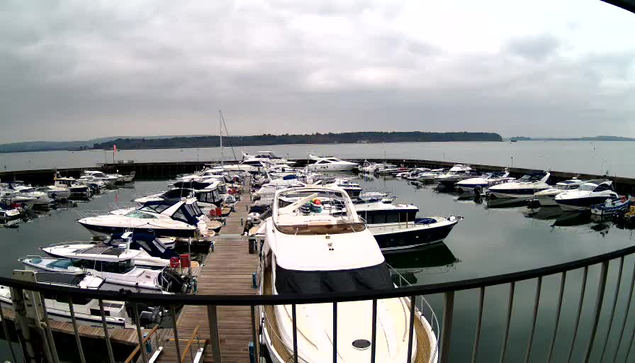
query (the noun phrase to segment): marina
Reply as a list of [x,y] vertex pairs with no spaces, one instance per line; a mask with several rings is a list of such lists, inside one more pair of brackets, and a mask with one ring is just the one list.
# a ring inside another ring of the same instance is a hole
[[[327,173],[324,185],[342,189],[363,201],[356,209],[368,224],[370,232],[379,217],[368,215],[369,211],[395,206],[395,225],[413,229],[423,219],[428,225],[434,214],[458,219],[456,227],[447,235],[395,254],[384,252],[393,277],[402,286],[424,286],[463,281],[484,276],[499,276],[507,273],[563,263],[628,247],[633,236],[629,227],[611,219],[597,218],[588,213],[563,212],[556,206],[533,206],[525,200],[485,199],[487,188],[476,194],[463,190],[455,191],[440,183],[421,183],[418,176],[428,172],[422,160],[415,171],[404,173],[403,166],[391,174],[354,174],[347,172],[337,174],[332,184]],[[178,356],[194,361],[212,361],[215,354],[221,354],[222,361],[243,361],[254,348],[252,313],[248,306],[214,306],[216,321],[210,319],[210,306],[188,305],[176,310],[176,334],[168,319],[153,334],[153,354],[157,353],[157,361],[173,361]],[[253,286],[266,281],[253,278],[259,270],[258,248],[253,238],[242,235],[248,228],[253,234],[256,228],[251,226],[254,217],[248,209],[271,199],[272,195],[261,200],[254,200],[263,178],[256,174],[246,178],[241,197],[232,207],[233,211],[212,238],[214,248],[193,258],[201,266],[193,269],[196,280],[196,295],[221,296],[257,296],[259,290]],[[37,231],[53,229],[51,225],[63,226],[59,234],[47,236],[51,242],[87,240],[91,234],[76,221],[89,210],[133,210],[149,200],[144,197],[170,188],[174,180],[147,181],[139,178],[132,186],[105,191],[87,200],[65,207],[36,213],[32,219],[0,230],[2,240],[43,241]],[[135,346],[135,330],[114,328],[110,338],[120,355],[126,355],[125,346]],[[446,301],[432,294],[426,297],[430,305],[429,318],[447,309]],[[460,298],[453,303],[454,314],[473,316],[475,306]],[[482,359],[488,360],[487,351],[500,349],[495,340],[484,339],[481,343]],[[454,333],[454,345],[474,338],[470,329]],[[98,339],[98,327],[81,327],[80,332],[85,339]],[[15,260],[33,252],[35,247],[46,247],[47,242],[16,250]],[[491,289],[487,298],[501,304],[506,298],[501,289]],[[515,313],[516,328],[510,327],[512,333],[521,328],[528,315]],[[55,334],[74,334],[67,323],[55,328]],[[510,356],[521,354],[522,348],[512,342],[507,349]],[[530,294],[532,288],[517,284],[515,295]],[[451,361],[464,361],[468,357],[461,354],[461,350],[453,350]],[[291,183],[280,183],[273,191],[301,185],[298,180]],[[534,349],[538,351],[547,349],[548,344],[537,338]],[[545,306],[553,303],[548,301],[540,302],[546,316],[555,312]],[[5,275],[21,265],[16,264],[5,264]],[[492,237],[486,226],[496,225],[497,237]],[[502,335],[501,326],[489,326],[489,331]],[[273,172],[281,178],[291,175],[288,170]],[[575,281],[584,276],[571,274],[568,283]],[[498,313],[485,310],[484,316],[494,318]],[[543,290],[555,282],[545,278]],[[564,311],[561,318],[571,319],[570,312]],[[543,248],[549,248],[549,255],[542,253]],[[393,218],[385,215],[384,224]],[[502,255],[508,256],[503,261],[496,257]],[[615,273],[616,265],[607,270]],[[566,332],[568,328],[563,326],[560,332]],[[417,299],[417,305],[426,301]]]

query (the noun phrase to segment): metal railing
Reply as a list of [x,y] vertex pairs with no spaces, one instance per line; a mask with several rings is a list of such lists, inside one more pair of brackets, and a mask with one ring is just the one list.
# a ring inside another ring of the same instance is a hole
[[[486,290],[497,286],[508,287],[507,304],[501,309],[497,309],[496,315],[505,319],[498,360],[502,362],[509,360],[509,347],[511,343],[519,344],[510,332],[514,315],[516,290],[521,282],[535,281],[534,299],[528,300],[517,299],[519,303],[530,300],[532,308],[523,361],[563,361],[555,358],[555,351],[566,349],[567,361],[571,361],[575,355],[580,355],[583,362],[592,361],[591,356],[598,356],[600,361],[615,361],[621,351],[627,362],[631,356],[632,344],[635,334],[630,309],[635,282],[635,267],[631,276],[624,276],[625,259],[635,253],[635,245],[612,252],[561,264],[501,275],[452,282],[402,287],[391,289],[337,293],[294,295],[172,295],[83,290],[47,285],[1,277],[0,284],[11,288],[13,303],[18,331],[24,332],[24,322],[17,317],[24,306],[24,296],[31,296],[31,301],[42,301],[43,314],[37,323],[44,333],[47,355],[55,361],[56,353],[45,305],[39,294],[32,292],[49,293],[67,296],[78,350],[81,357],[83,351],[72,301],[76,299],[95,299],[99,300],[103,332],[110,362],[114,362],[114,355],[103,307],[103,300],[123,301],[133,305],[138,341],[143,341],[139,323],[138,305],[149,303],[162,306],[171,312],[173,336],[175,343],[180,339],[176,319],[176,308],[183,305],[206,306],[210,329],[210,345],[216,362],[222,362],[222,344],[219,338],[217,306],[243,306],[251,308],[253,342],[258,353],[259,341],[257,308],[270,305],[292,305],[294,328],[296,324],[295,310],[297,305],[331,303],[336,317],[338,303],[357,301],[373,301],[372,333],[374,347],[377,329],[377,302],[382,299],[409,298],[413,307],[418,307],[422,312],[429,311],[428,318],[435,321],[431,305],[417,296],[440,294],[444,297],[442,322],[440,332],[439,361],[449,362],[452,349],[452,333],[454,329],[464,330],[474,328],[460,321],[461,326],[453,322],[455,299],[456,294],[469,290],[478,292],[478,304],[473,300],[477,313],[475,331],[472,341],[472,363],[477,361],[482,338]],[[582,270],[582,282],[573,295],[578,296],[573,323],[572,336],[567,338],[571,343],[557,344],[558,338],[563,326],[562,312],[567,278],[575,270]],[[555,306],[555,317],[549,335],[549,347],[544,357],[537,357],[534,349],[541,299],[544,295],[555,296],[559,297]],[[560,277],[558,287],[552,291],[543,292],[543,280],[551,277]],[[597,291],[591,309],[582,309],[588,294]],[[297,331],[294,330],[293,361],[299,361],[297,346]],[[629,286],[625,304],[618,301],[623,286]],[[615,287],[611,298],[606,296],[607,280]],[[599,266],[599,276],[596,280],[589,277],[589,271]],[[9,336],[4,315],[0,315],[5,336]],[[413,318],[411,314],[410,325],[409,348],[412,343]],[[609,266],[612,261],[615,278],[609,279]],[[588,336],[585,345],[580,332],[583,326]],[[147,362],[149,358],[143,353],[140,361]],[[24,350],[24,355],[30,358],[32,351]],[[177,356],[181,356],[180,347],[176,344]],[[375,362],[375,354],[373,349],[370,361]],[[334,350],[333,362],[337,362],[337,355]],[[619,336],[618,340],[609,340],[614,335]],[[337,327],[332,334],[337,340]],[[610,342],[613,349],[607,349]],[[602,321],[602,329],[598,329]]]

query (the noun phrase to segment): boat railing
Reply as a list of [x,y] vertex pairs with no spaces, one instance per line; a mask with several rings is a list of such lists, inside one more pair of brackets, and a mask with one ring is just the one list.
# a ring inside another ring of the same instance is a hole
[[[0,284],[11,288],[16,294],[27,291],[68,296],[72,307],[72,300],[90,299],[124,301],[134,308],[143,304],[161,306],[170,312],[181,306],[205,306],[210,329],[211,350],[215,362],[222,362],[218,307],[229,306],[251,307],[251,332],[257,358],[260,350],[260,315],[255,314],[262,306],[291,305],[294,343],[292,351],[295,361],[299,361],[297,342],[296,307],[303,304],[332,304],[336,315],[338,303],[354,301],[373,301],[372,314],[369,318],[373,329],[371,348],[375,346],[378,318],[378,300],[409,297],[412,306],[410,320],[411,333],[415,317],[415,308],[419,308],[439,333],[439,362],[462,361],[478,362],[481,347],[480,361],[491,361],[491,356],[498,356],[501,361],[536,361],[547,362],[582,361],[630,361],[635,339],[632,308],[635,283],[635,245],[617,250],[572,261],[511,273],[448,282],[401,286],[397,288],[318,294],[255,295],[200,295],[132,293],[125,291],[100,291],[53,286],[4,277],[0,277]],[[476,322],[462,319],[464,311],[455,314],[455,302],[461,306],[467,305],[476,312]],[[110,361],[115,362],[105,316],[102,310],[101,318]],[[501,322],[503,328],[499,336],[489,328],[493,320]],[[521,326],[526,330],[521,334],[512,334],[511,326]],[[441,319],[434,319],[431,307],[443,312]],[[178,324],[174,323],[172,327],[174,338],[178,340]],[[335,317],[333,341],[337,342],[337,321]],[[141,326],[135,324],[139,340],[142,341]],[[491,293],[505,297],[490,302]],[[5,335],[9,326],[0,314]],[[409,345],[413,344],[413,333],[408,334]],[[77,339],[78,351],[81,351],[82,339]],[[462,332],[460,342],[453,330]],[[465,351],[465,346],[472,346],[472,353]],[[55,350],[54,344],[41,349]],[[77,327],[77,321],[71,316],[73,326]],[[333,362],[338,362],[336,351]],[[148,362],[147,356],[140,361]],[[424,296],[426,302],[417,296]],[[492,341],[496,347],[492,350]]]

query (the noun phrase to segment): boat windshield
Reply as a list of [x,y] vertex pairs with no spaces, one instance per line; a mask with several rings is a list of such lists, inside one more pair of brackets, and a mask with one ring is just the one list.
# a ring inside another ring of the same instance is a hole
[[344,270],[322,271],[302,271],[285,269],[277,265],[276,268],[276,280],[275,284],[278,294],[317,294],[333,292],[342,292],[361,291],[379,289],[388,289],[393,287],[393,283],[386,262],[377,265],[356,269]]
[[156,215],[155,215],[138,210],[135,210],[130,212],[125,215],[126,217],[144,219],[155,219],[156,217]]
[[593,191],[597,186],[597,185],[589,183],[590,184],[584,184],[579,187],[579,190],[582,191]]

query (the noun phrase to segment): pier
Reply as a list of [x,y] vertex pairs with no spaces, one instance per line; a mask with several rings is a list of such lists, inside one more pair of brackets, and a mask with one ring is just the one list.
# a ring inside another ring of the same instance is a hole
[[[223,362],[249,362],[249,343],[253,340],[251,320],[251,309],[246,306],[222,306],[217,308],[218,324],[218,337],[210,335],[208,312],[209,306],[184,306],[177,319],[178,338],[175,339],[172,329],[164,329],[162,336],[163,351],[159,356],[157,362],[173,362],[184,357],[188,363],[199,347],[204,347],[203,362],[213,362],[212,345],[216,338],[222,347],[221,352]],[[226,224],[215,238],[215,249],[208,254],[198,276],[198,294],[213,295],[257,295],[257,290],[253,287],[252,276],[257,268],[258,254],[250,254],[247,237],[241,235],[244,228],[240,221],[246,221],[247,208],[250,203],[248,181],[234,212],[227,218]],[[176,346],[177,341],[179,345],[178,352]],[[179,353],[181,358],[176,359]]]

